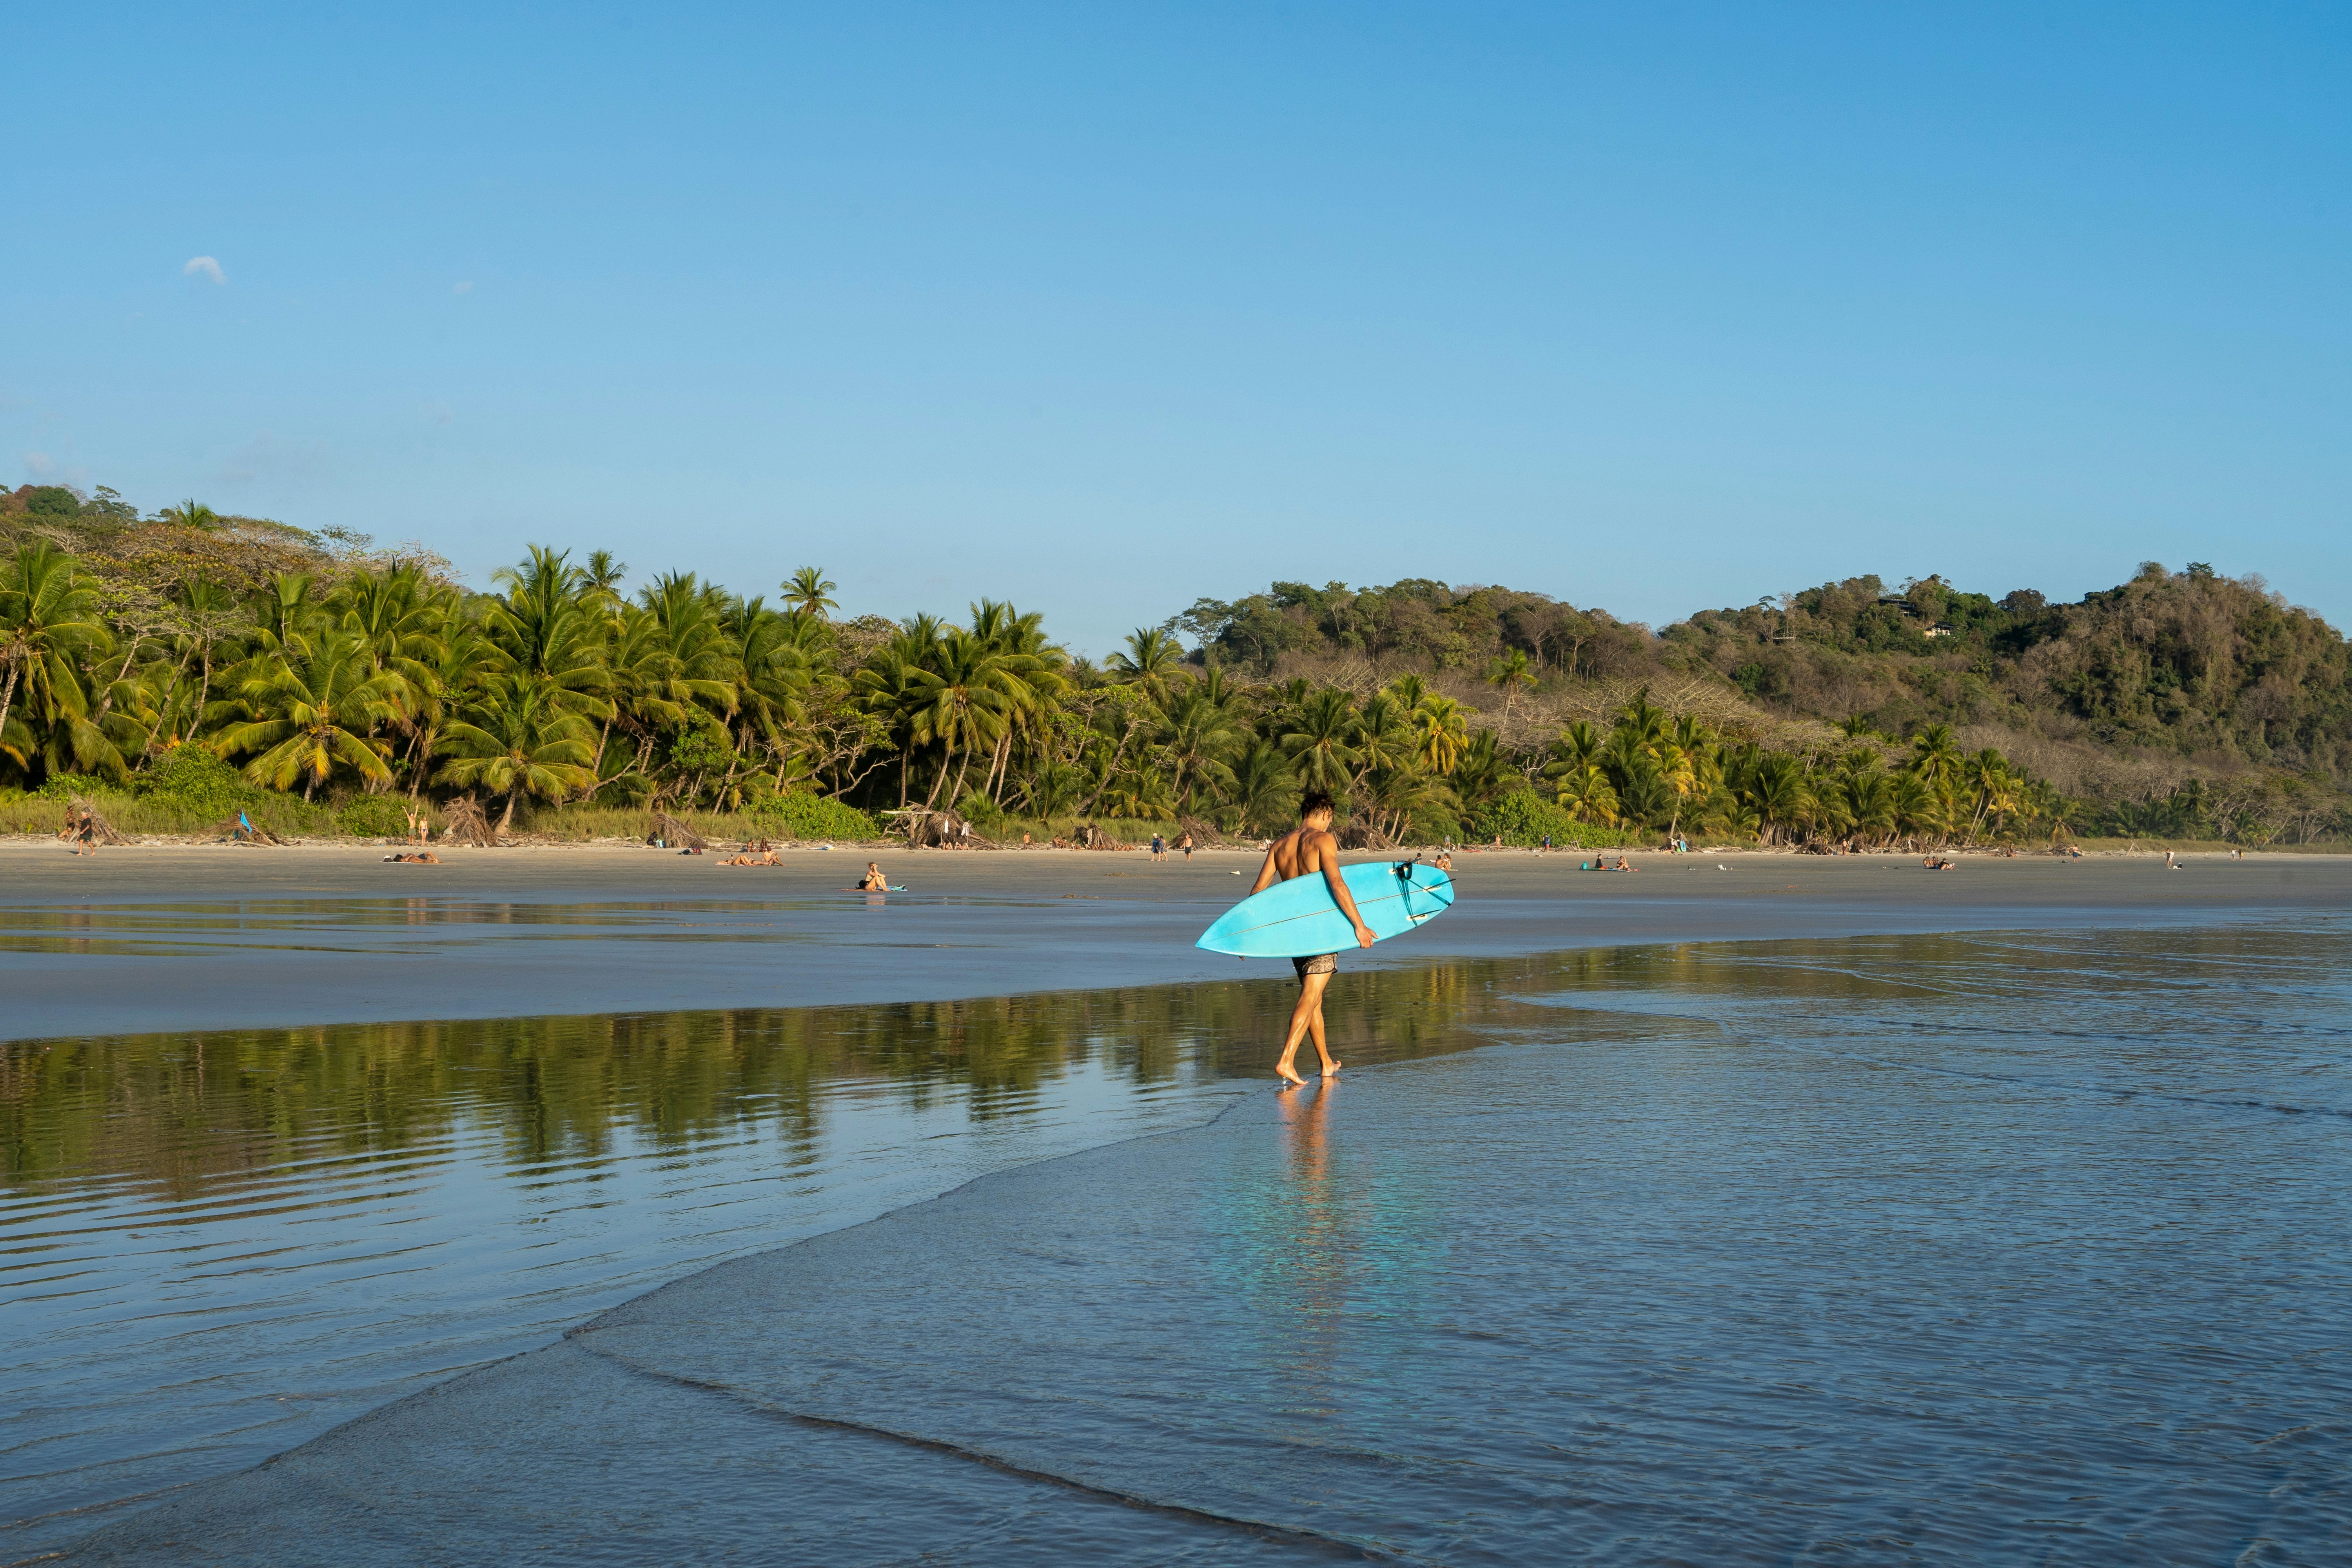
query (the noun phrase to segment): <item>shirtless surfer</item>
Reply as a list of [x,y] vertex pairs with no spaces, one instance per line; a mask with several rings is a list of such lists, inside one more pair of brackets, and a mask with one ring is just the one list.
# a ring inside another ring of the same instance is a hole
[[[1342,878],[1337,841],[1330,831],[1335,805],[1329,795],[1318,791],[1306,795],[1300,808],[1301,826],[1272,844],[1252,890],[1253,895],[1282,881],[1321,872],[1337,906],[1353,925],[1359,947],[1370,948],[1377,938],[1363,921]],[[1336,1074],[1343,1065],[1328,1053],[1321,1002],[1337,966],[1337,953],[1293,957],[1301,989],[1276,1070],[1286,1087],[1306,1082],[1292,1065],[1302,1038],[1311,1035],[1325,1077]]]

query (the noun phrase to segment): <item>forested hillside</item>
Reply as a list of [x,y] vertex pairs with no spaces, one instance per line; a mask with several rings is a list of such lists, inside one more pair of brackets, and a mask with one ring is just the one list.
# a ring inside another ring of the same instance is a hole
[[1993,600],[1927,577],[1894,591],[1865,576],[1738,609],[1705,611],[1658,632],[1530,591],[1413,579],[1376,589],[1282,584],[1232,603],[1204,599],[1098,665],[1058,647],[1037,616],[982,598],[958,624],[927,614],[842,620],[821,571],[804,568],[768,599],[670,572],[625,594],[629,569],[607,554],[542,548],[476,591],[425,548],[219,514],[192,500],[143,518],[114,492],[27,487],[0,499],[0,799],[92,793],[179,801],[191,812],[271,810],[371,833],[400,820],[399,802],[467,802],[508,827],[588,807],[725,810],[843,837],[907,805],[955,810],[993,834],[1117,818],[1255,835],[1286,823],[1304,785],[1340,795],[1357,836],[1426,842],[1468,835],[1607,844],[1664,832],[1824,846],[2049,839],[2088,832],[2307,842],[2344,831],[2347,654],[2341,637],[2253,582],[2146,566],[2129,583],[2066,605],[2023,589]]

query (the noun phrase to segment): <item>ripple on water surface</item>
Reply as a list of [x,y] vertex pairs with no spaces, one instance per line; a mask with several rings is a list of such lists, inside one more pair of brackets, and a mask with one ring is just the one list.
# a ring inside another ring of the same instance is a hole
[[264,1470],[192,1490],[85,1543],[85,1557],[153,1556],[179,1539],[258,1559],[303,1560],[306,1538],[383,1561],[538,1548],[569,1557],[1025,1561],[1096,1542],[1106,1560],[1204,1561],[1356,1550],[1438,1561],[2322,1561],[2348,1531],[2344,1212],[2348,1188],[2343,931],[2320,928],[2158,935],[1912,938],[1620,951],[1397,973],[1354,993],[1357,1043],[1428,1058],[1293,1096],[1254,1095],[1213,1121],[1007,1171],[869,1224],[725,1262],[604,1314],[562,1343],[350,1426]]

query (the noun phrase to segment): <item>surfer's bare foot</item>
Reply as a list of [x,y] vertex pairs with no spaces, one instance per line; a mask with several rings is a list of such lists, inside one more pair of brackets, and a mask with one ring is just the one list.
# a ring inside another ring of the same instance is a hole
[[1282,1088],[1303,1087],[1307,1080],[1287,1066],[1277,1068],[1277,1073]]
[[1328,1077],[1336,1076],[1343,1065],[1340,1061],[1334,1059],[1324,1064],[1321,1070],[1322,1076]]

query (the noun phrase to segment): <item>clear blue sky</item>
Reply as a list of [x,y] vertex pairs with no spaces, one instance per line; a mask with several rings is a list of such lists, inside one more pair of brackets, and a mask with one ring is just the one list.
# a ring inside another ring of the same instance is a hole
[[636,571],[693,568],[750,591],[820,563],[851,611],[955,611],[982,594],[1037,608],[1076,649],[1101,653],[1130,626],[1282,579],[1501,581],[1654,622],[1866,570],[2077,596],[2154,559],[2264,574],[2291,598],[2352,624],[2352,11],[2323,6],[1396,6],[475,7],[16,7],[8,31],[7,247],[0,267],[0,457],[28,479],[111,484],[145,509],[191,495],[224,509],[425,540],[480,582],[532,540],[614,548]]

